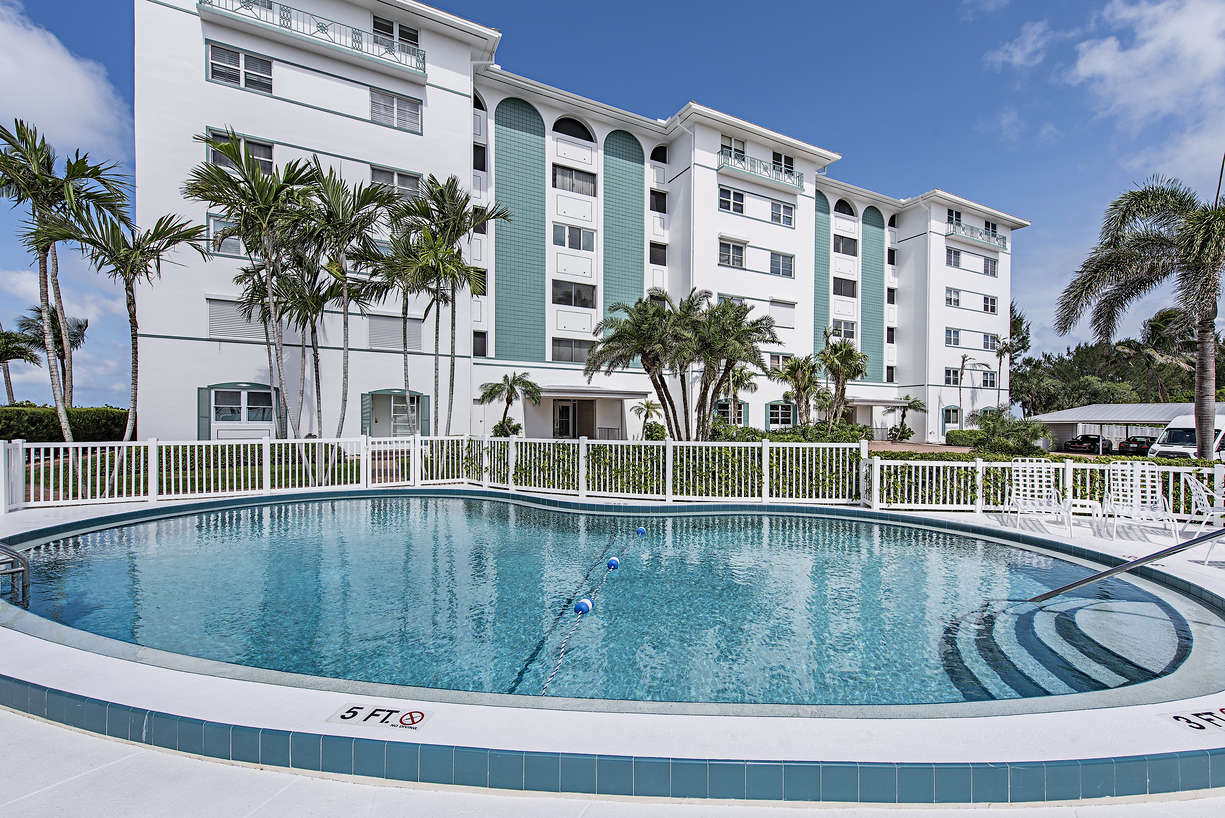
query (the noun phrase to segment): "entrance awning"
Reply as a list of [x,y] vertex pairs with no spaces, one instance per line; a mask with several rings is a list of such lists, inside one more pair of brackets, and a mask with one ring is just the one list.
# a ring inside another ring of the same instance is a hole
[[908,405],[911,402],[907,400],[887,398],[853,398],[848,401],[848,405],[853,406],[871,406],[894,407],[900,407]]
[[625,390],[611,390],[598,387],[568,386],[543,386],[541,390],[543,398],[593,399],[611,399],[632,400],[646,398],[649,393],[645,391]]

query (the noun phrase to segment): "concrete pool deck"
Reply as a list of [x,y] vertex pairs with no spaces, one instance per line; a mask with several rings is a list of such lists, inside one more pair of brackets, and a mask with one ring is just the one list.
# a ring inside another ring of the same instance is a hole
[[[292,687],[260,680],[219,677],[102,655],[5,627],[0,629],[0,674],[80,696],[223,725],[256,725],[267,730],[413,742],[439,747],[492,747],[530,753],[597,754],[604,758],[649,757],[656,759],[808,759],[832,762],[947,764],[1047,761],[1193,752],[1225,747],[1225,729],[1190,730],[1171,716],[1225,708],[1225,692],[1175,701],[1048,713],[936,718],[820,718],[577,711],[470,704]],[[1077,521],[1075,545],[1123,558],[1154,552],[1170,543],[1168,534],[1156,528],[1130,527],[1115,541],[1093,534],[1086,521]],[[327,724],[328,719],[352,704],[429,713],[416,731],[391,731],[385,727]],[[0,537],[123,511],[116,507],[30,510],[0,517]],[[1225,573],[1218,564],[1198,565],[1199,552],[1175,556],[1158,569],[1216,592],[1225,591]],[[928,514],[905,517],[948,520],[1000,528],[999,515]],[[525,798],[550,801],[548,796],[500,795],[498,790],[483,790],[478,798],[503,798],[509,811]],[[1027,519],[1022,530],[1054,539],[1060,533]],[[107,742],[44,723],[37,729],[66,736]],[[1185,793],[1157,797],[1164,806],[1207,802],[1181,800]],[[1212,769],[1213,783],[1220,784],[1225,759]],[[149,752],[139,745],[116,743],[130,752]],[[709,810],[716,802],[702,801],[691,806]],[[1063,698],[1088,703],[1083,693]],[[1225,801],[1214,797],[1219,813],[1225,812]],[[558,796],[566,810],[575,801]],[[9,609],[7,617],[30,617]],[[673,512],[692,510],[693,506],[679,505]],[[215,764],[179,758],[186,764]],[[294,777],[289,771],[265,774]],[[173,513],[171,503],[158,508]],[[855,815],[873,809],[859,806]],[[1225,688],[1225,671],[1217,687]]]

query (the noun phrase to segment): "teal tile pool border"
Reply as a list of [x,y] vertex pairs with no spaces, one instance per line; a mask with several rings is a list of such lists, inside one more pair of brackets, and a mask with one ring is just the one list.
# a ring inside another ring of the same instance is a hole
[[[1028,803],[1167,793],[1225,787],[1225,748],[1105,758],[995,763],[871,763],[738,759],[699,759],[535,752],[386,741],[209,722],[86,697],[0,674],[0,706],[97,734],[204,757],[286,768],[390,780],[483,787],[493,789],[683,798],[880,803]],[[12,546],[133,522],[241,506],[392,496],[458,497],[510,501],[548,508],[653,515],[683,515],[739,512],[797,514],[913,525],[1005,539],[1108,565],[1122,564],[1122,559],[1020,532],[1004,532],[981,525],[840,507],[745,504],[642,505],[578,502],[481,490],[432,488],[319,493],[213,500],[167,507],[147,507],[22,533],[4,538]],[[1217,594],[1147,566],[1136,573],[1225,613],[1225,601]]]

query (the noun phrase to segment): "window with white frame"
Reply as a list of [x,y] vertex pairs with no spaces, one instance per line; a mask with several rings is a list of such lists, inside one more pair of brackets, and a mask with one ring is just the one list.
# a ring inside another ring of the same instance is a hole
[[597,178],[595,174],[576,169],[554,164],[553,169],[553,188],[593,197],[597,195]]
[[770,273],[773,275],[789,278],[794,278],[794,256],[772,252],[770,253]]
[[960,409],[957,407],[946,407],[943,411],[943,418],[945,426],[960,426]]
[[719,192],[719,209],[725,211],[737,214],[744,214],[744,208],[745,196],[743,192],[737,191],[724,187],[720,187]]
[[[370,88],[371,118],[373,122],[413,132],[419,132],[421,123],[421,107],[419,101]],[[482,147],[481,161],[483,165],[484,157]]]
[[[739,305],[743,305],[746,300],[742,297],[723,294],[718,294],[718,303],[729,302]],[[661,298],[658,303],[662,306],[664,302]],[[654,302],[654,297],[652,299]]]
[[667,266],[667,245],[662,243],[654,242],[649,242],[649,263],[653,265],[662,266]]
[[272,62],[267,59],[210,43],[209,52],[209,75],[210,79],[264,93],[271,94],[273,89],[272,76]]
[[997,374],[992,371],[984,371],[982,374],[982,388],[996,388],[997,382]]
[[771,221],[786,226],[793,226],[793,219],[794,209],[792,205],[778,202],[771,202]]
[[395,171],[371,166],[371,178],[373,183],[385,186],[394,189],[402,198],[414,198],[419,194],[420,186],[420,179],[418,175]]
[[271,423],[273,419],[273,405],[272,392],[268,390],[223,390],[219,389],[212,392],[213,404],[213,421],[221,423]]
[[787,155],[780,152],[774,151],[772,154],[772,163],[776,172],[787,173],[794,173],[794,157]]
[[652,189],[649,195],[649,207],[652,212],[657,212],[663,214],[667,214],[667,191]]
[[552,360],[558,362],[585,363],[591,346],[592,342],[576,339],[552,338]]
[[896,382],[896,366],[886,366],[886,377],[885,379],[887,383],[892,383]]
[[716,415],[731,425],[744,425],[744,420],[745,408],[743,402],[737,402],[733,410],[733,406],[730,401],[720,401],[716,403]]
[[952,288],[946,288],[945,295],[945,300],[946,306],[955,307],[960,307],[960,290]]
[[[274,172],[273,151],[273,145],[268,143],[260,142],[244,137],[239,137],[241,143],[247,153],[254,159],[261,172],[270,176]],[[214,148],[210,148],[210,163],[228,169],[236,169],[235,165],[226,157]],[[209,137],[215,142],[225,144],[230,142],[229,134],[212,130]]]
[[745,161],[745,144],[744,140],[731,137],[726,135],[721,135],[721,148],[723,153],[730,155],[731,158],[739,162]]
[[897,251],[896,248],[887,248],[887,264],[891,266],[896,266],[896,255]]
[[744,268],[744,245],[730,242],[719,242],[719,264],[739,268]]
[[962,222],[962,213],[958,210],[947,208],[947,224],[956,224],[960,225]]
[[897,292],[896,288],[886,288],[886,303],[890,305],[895,305],[897,298]]
[[945,333],[945,340],[946,346],[960,346],[960,332],[958,329],[946,328]]
[[832,321],[832,337],[847,341],[853,341],[856,336],[856,323],[852,321],[838,320]]
[[377,16],[373,17],[374,42],[385,49],[398,48],[402,50],[419,47],[419,34],[418,29]]
[[992,296],[983,296],[983,311],[990,314],[998,314],[997,298]]
[[596,305],[596,289],[594,285],[580,283],[561,280],[552,280],[552,303],[556,305],[570,306],[588,309],[594,309]]
[[946,265],[952,267],[959,268],[961,265],[961,251],[953,248],[946,248]]
[[592,230],[562,224],[553,223],[553,245],[575,250],[594,252],[595,234]]
[[768,425],[771,427],[788,427],[794,425],[793,410],[793,406],[789,403],[771,403],[768,407]]
[[996,259],[990,258],[984,258],[984,274],[994,277],[998,277],[998,263]]
[[983,333],[983,349],[993,351],[999,350],[999,336],[996,334],[991,334]]
[[897,328],[893,326],[886,327],[886,344],[896,344],[896,330]]
[[951,386],[956,386],[960,385],[960,370],[957,368],[944,368],[944,385]]
[[998,235],[998,227],[997,223],[989,221],[985,221],[984,228],[985,232],[991,235]]
[[857,240],[852,238],[836,234],[833,237],[833,251],[836,253],[851,256],[857,256]]
[[788,361],[794,357],[792,354],[780,353],[769,355],[769,363],[770,369],[777,369],[783,366]]
[[208,221],[209,237],[208,248],[211,252],[223,255],[245,256],[241,239],[235,235],[226,237],[218,244],[216,240],[219,233],[234,226],[232,222],[227,221],[217,216],[209,216]]
[[837,296],[852,298],[857,297],[857,283],[855,280],[833,277],[833,294]]

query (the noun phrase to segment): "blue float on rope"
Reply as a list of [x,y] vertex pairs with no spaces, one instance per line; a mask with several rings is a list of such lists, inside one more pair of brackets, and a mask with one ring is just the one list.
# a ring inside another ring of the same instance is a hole
[[588,598],[581,598],[576,604],[574,609],[577,614],[584,614],[589,613],[592,609],[592,601]]
[[638,536],[641,538],[645,537],[646,533],[646,529],[643,527],[638,527],[637,532]]
[[607,566],[609,570],[615,570],[619,568],[619,558],[613,555],[608,561]]

